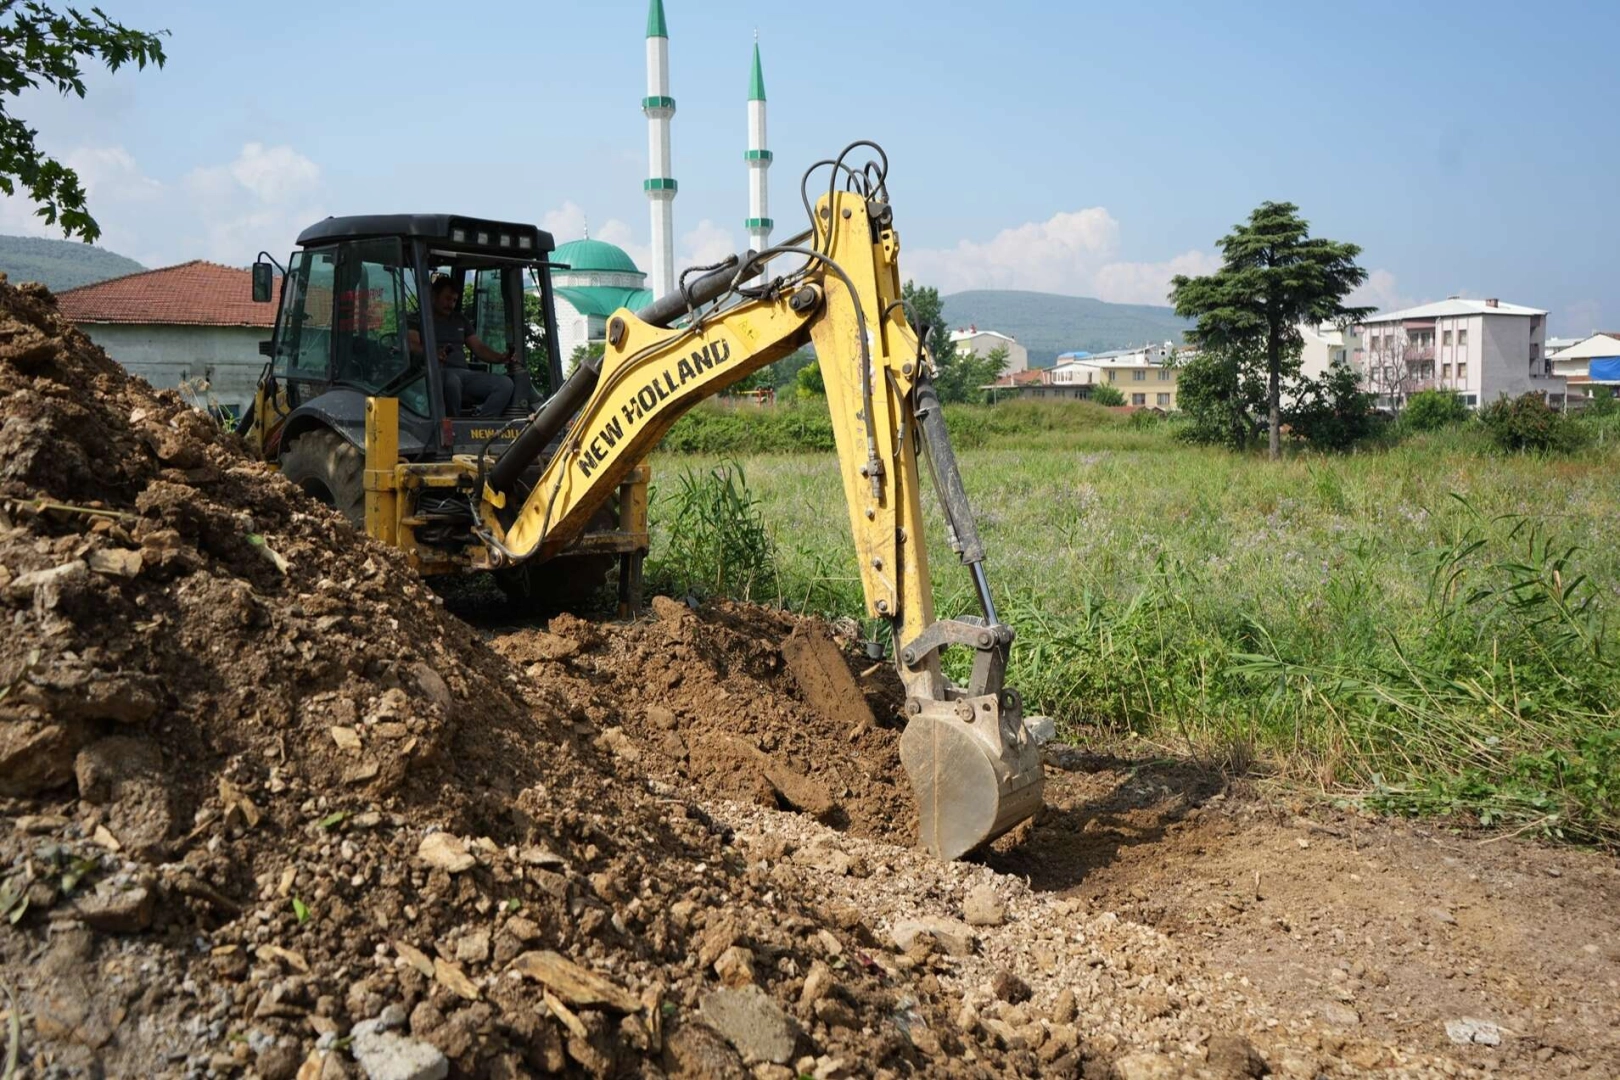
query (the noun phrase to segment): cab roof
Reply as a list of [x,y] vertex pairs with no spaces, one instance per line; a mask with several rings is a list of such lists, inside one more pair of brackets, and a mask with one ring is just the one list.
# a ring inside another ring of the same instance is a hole
[[552,235],[531,225],[472,218],[449,214],[389,214],[329,217],[303,230],[296,240],[300,247],[336,241],[387,237],[418,238],[450,243],[452,230],[457,229],[514,235],[526,234],[535,237],[534,254],[539,255],[554,250],[555,242]]

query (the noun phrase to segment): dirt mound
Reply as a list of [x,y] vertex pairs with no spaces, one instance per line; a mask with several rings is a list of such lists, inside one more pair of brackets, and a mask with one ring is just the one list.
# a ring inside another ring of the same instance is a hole
[[[0,283],[0,601],[9,628],[0,645],[0,905],[0,980],[18,996],[25,1076],[99,1069],[110,1075],[515,1076],[543,1070],[609,1075],[745,1076],[804,1072],[965,1070],[939,986],[914,984],[869,959],[877,944],[858,911],[809,899],[728,845],[726,831],[685,801],[615,777],[621,757],[602,723],[675,700],[683,710],[714,709],[710,730],[764,721],[725,701],[725,670],[771,664],[764,646],[723,659],[694,620],[644,626],[622,646],[641,658],[642,690],[609,672],[529,689],[518,671],[448,616],[400,560],[297,492],[179,400],[128,377],[57,314],[47,292]],[[784,736],[780,747],[807,757],[784,787],[818,778],[867,821],[854,776],[811,761],[809,745]],[[593,656],[584,624],[555,639]],[[686,653],[707,662],[677,694]],[[723,627],[728,648],[750,634],[742,623]],[[985,1044],[975,1067],[1004,1053]]]
[[916,841],[915,803],[899,762],[901,688],[891,665],[866,662],[836,643],[822,622],[748,605],[720,602],[696,611],[662,596],[654,600],[654,619],[605,628],[565,615],[552,620],[546,631],[524,630],[496,636],[495,649],[525,668],[526,682],[541,703],[570,704],[597,727],[612,730],[606,740],[632,773],[642,773],[700,794],[802,811],[851,834],[908,845]]

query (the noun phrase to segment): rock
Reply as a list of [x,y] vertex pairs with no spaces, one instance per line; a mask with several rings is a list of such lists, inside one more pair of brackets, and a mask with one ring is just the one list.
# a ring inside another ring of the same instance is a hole
[[436,1046],[387,1031],[360,1030],[365,1025],[356,1025],[356,1032],[350,1050],[368,1080],[445,1080],[449,1072],[449,1059]]
[[438,672],[424,662],[417,662],[411,670],[418,687],[430,700],[447,710],[453,705],[453,698],[450,689]]
[[49,569],[26,572],[17,576],[5,588],[11,599],[20,601],[33,597],[46,609],[55,607],[55,599],[62,586],[82,581],[88,577],[89,571],[87,564],[82,560],[75,560]]
[[1335,1002],[1327,1002],[1318,1007],[1318,1014],[1325,1023],[1337,1027],[1352,1027],[1360,1023],[1361,1018],[1356,1010],[1345,1005]]
[[467,934],[457,941],[455,948],[455,957],[457,961],[467,963],[481,963],[488,960],[490,953],[490,936],[488,930],[477,930]]
[[812,1006],[828,994],[835,984],[835,977],[827,964],[818,959],[813,961],[800,995],[800,1004],[807,1006]]
[[430,866],[455,874],[471,869],[477,861],[468,851],[463,841],[459,838],[443,832],[434,832],[424,837],[419,845],[417,857]]
[[614,726],[605,729],[597,739],[597,744],[609,751],[616,757],[630,764],[640,763],[642,754],[640,748],[630,736],[620,727]]
[[138,933],[152,924],[156,901],[155,883],[149,878],[144,878],[121,882],[117,878],[105,879],[98,883],[94,891],[80,896],[73,904],[72,911],[93,929],[108,933]]
[[1072,988],[1065,987],[1057,996],[1054,1002],[1051,1015],[1052,1022],[1059,1025],[1071,1024],[1075,1021],[1078,1012],[1076,997]]
[[1032,990],[1028,983],[1012,971],[1005,969],[999,969],[992,978],[991,986],[996,998],[1015,1005],[1029,1000],[1032,995]]
[[107,548],[93,551],[88,555],[88,566],[90,570],[111,576],[133,578],[139,575],[143,565],[143,557],[141,551],[118,548]]
[[329,728],[329,732],[334,742],[340,750],[351,751],[357,751],[361,749],[361,741],[355,728],[342,725],[334,725]]
[[75,756],[87,737],[88,731],[78,723],[41,723],[30,720],[0,721],[0,796],[30,797],[73,781]]
[[259,1051],[255,1060],[255,1066],[262,1080],[293,1080],[304,1063],[305,1057],[296,1042],[283,1041],[272,1044]]
[[442,957],[433,959],[434,977],[436,981],[459,996],[469,1001],[477,1000],[480,996],[479,989],[456,964],[446,961]]
[[707,993],[700,999],[699,1010],[704,1020],[722,1034],[746,1059],[784,1064],[791,1059],[797,1037],[796,1026],[776,1003],[755,984],[736,989],[720,989]]
[[1163,1055],[1152,1053],[1135,1053],[1121,1056],[1113,1062],[1113,1074],[1116,1080],[1178,1080],[1182,1073],[1171,1060]]
[[1000,926],[1005,920],[1005,905],[992,887],[988,885],[981,885],[969,891],[963,903],[963,916],[968,925],[978,927]]
[[1493,1022],[1465,1017],[1445,1022],[1445,1031],[1451,1042],[1460,1045],[1476,1045],[1495,1046],[1500,1045],[1502,1038],[1501,1028]]
[[701,1023],[686,1022],[664,1038],[663,1065],[671,1080],[748,1080],[749,1074],[740,1055],[719,1032]]
[[726,950],[736,943],[741,936],[741,930],[736,918],[728,913],[721,913],[712,917],[712,920],[696,938],[696,951],[699,964],[704,967],[712,966]]
[[539,925],[532,920],[518,916],[512,916],[505,924],[506,931],[518,942],[526,944],[539,939],[541,932]]
[[824,842],[798,850],[793,857],[794,862],[820,871],[833,876],[848,876],[853,866],[853,860],[848,854],[829,843]]
[[1437,923],[1444,925],[1456,925],[1457,921],[1454,915],[1450,912],[1443,908],[1437,907],[1430,907],[1426,913],[1429,918]]
[[900,920],[891,928],[891,936],[900,951],[909,951],[919,934],[930,934],[947,954],[957,957],[964,957],[972,954],[976,937],[975,930],[958,919],[940,916],[923,916],[915,919]]
[[732,989],[753,983],[755,979],[753,952],[745,947],[733,945],[725,950],[715,962],[713,966],[723,985]]
[[830,1027],[841,1027],[857,1031],[860,1024],[851,1008],[841,1000],[835,997],[827,996],[816,1002],[814,1006],[814,1012],[817,1018]]
[[1265,1060],[1247,1039],[1238,1034],[1217,1034],[1210,1037],[1207,1046],[1207,1064],[1210,1069],[1231,1080],[1242,1080],[1262,1077],[1268,1069]]
[[640,1008],[640,1000],[626,990],[550,950],[524,953],[513,961],[509,969],[541,983],[560,1000],[575,1006],[603,1005],[626,1013],[636,1013]]
[[1023,723],[1030,737],[1037,746],[1043,746],[1053,741],[1056,737],[1055,722],[1051,717],[1042,715],[1024,717]]

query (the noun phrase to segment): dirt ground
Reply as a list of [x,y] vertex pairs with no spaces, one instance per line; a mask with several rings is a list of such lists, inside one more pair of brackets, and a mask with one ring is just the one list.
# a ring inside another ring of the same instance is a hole
[[48,292],[0,283],[0,743],[0,1073],[12,1078],[142,1076],[403,1080],[560,1075],[708,1078],[1084,1077],[1088,1080],[1620,1075],[1620,873],[1612,856],[1276,803],[1193,762],[1119,759],[1050,746],[1045,810],[974,859],[943,865],[910,847],[916,822],[898,760],[898,680],[822,622],[732,603],[694,609],[663,597],[633,623],[470,624],[454,617],[399,559],[305,498],[179,400],[130,378],[57,315]]

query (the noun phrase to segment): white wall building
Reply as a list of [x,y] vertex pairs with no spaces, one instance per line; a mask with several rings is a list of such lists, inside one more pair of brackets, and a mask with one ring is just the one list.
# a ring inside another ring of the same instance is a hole
[[120,277],[61,292],[57,297],[61,311],[123,367],[160,389],[187,386],[197,404],[216,404],[239,414],[252,400],[266,359],[259,351],[259,343],[271,337],[277,304],[252,302],[251,272],[199,260]]
[[1298,328],[1303,342],[1301,354],[1301,374],[1317,380],[1323,377],[1335,362],[1342,362],[1354,368],[1358,365],[1363,347],[1359,327],[1340,328],[1330,323],[1314,326],[1302,325]]
[[1376,395],[1379,406],[1398,409],[1411,394],[1434,388],[1458,393],[1473,408],[1503,396],[1514,397],[1529,392],[1546,393],[1549,403],[1561,406],[1566,392],[1566,380],[1555,375],[1546,351],[1546,311],[1489,299],[1452,299],[1372,316],[1359,327],[1363,340],[1362,369],[1365,386]]
[[992,330],[981,330],[974,326],[951,332],[950,339],[959,353],[971,353],[980,357],[986,356],[997,348],[1006,348],[1009,361],[1001,374],[1014,374],[1029,369],[1027,349],[1010,336]]

